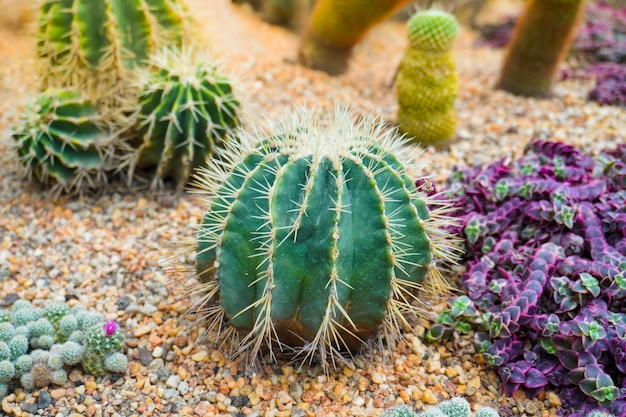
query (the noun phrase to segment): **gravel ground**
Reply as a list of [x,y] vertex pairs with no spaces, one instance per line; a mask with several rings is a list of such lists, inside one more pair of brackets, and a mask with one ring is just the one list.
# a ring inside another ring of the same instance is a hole
[[[159,261],[175,238],[190,235],[202,207],[188,195],[178,201],[120,189],[96,198],[50,200],[43,190],[20,179],[21,172],[6,132],[23,110],[23,101],[37,89],[29,53],[34,40],[29,36],[0,27],[0,136],[0,302],[19,297],[41,306],[52,300],[83,304],[118,321],[127,334],[128,374],[95,378],[77,369],[70,373],[70,383],[62,387],[53,386],[30,394],[17,390],[2,401],[0,413],[11,416],[45,415],[50,416],[377,416],[385,408],[405,402],[419,409],[455,395],[465,395],[474,407],[488,405],[499,408],[502,416],[554,416],[560,400],[554,391],[528,401],[520,391],[513,399],[504,397],[497,375],[475,356],[470,337],[459,337],[445,345],[425,345],[420,338],[430,323],[422,320],[394,351],[376,351],[356,358],[353,365],[326,375],[317,367],[297,367],[284,363],[265,367],[257,374],[247,373],[243,362],[229,360],[222,351],[206,346],[198,337],[205,330],[184,314],[189,305],[175,294]],[[188,1],[203,30],[202,34],[221,56],[228,70],[239,75],[248,124],[277,115],[293,104],[332,106],[335,101],[347,102],[362,112],[376,111],[393,124],[397,107],[391,80],[406,45],[403,24],[391,22],[378,26],[356,51],[348,74],[334,78],[296,65],[297,35],[262,23],[243,8],[231,7],[228,0],[211,0],[211,9],[201,0]],[[459,118],[458,141],[445,151],[426,150],[422,157],[430,161],[430,171],[438,182],[447,178],[453,165],[477,164],[520,154],[524,145],[533,135],[572,143],[592,152],[609,144],[625,140],[626,111],[613,107],[603,107],[584,101],[589,85],[577,79],[559,83],[551,100],[522,99],[492,89],[503,52],[473,47],[473,35],[465,31],[457,44],[456,57],[462,87],[457,105]]]

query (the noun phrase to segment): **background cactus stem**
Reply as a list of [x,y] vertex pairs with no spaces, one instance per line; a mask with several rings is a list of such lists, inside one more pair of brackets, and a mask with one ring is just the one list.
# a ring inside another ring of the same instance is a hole
[[536,97],[547,97],[551,95],[553,83],[558,66],[570,48],[577,25],[583,15],[585,0],[527,0],[524,11],[516,25],[506,53],[498,82],[495,87],[516,95]]
[[309,19],[308,24],[302,37],[299,49],[299,59],[302,64],[315,69],[321,70],[333,75],[337,75],[345,72],[354,46],[365,37],[371,27],[390,16],[404,5],[408,4],[410,0],[318,0]]

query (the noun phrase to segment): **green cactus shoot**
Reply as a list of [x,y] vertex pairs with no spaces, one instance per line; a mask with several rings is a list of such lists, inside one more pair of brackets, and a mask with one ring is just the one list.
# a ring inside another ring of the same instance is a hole
[[227,133],[239,123],[239,102],[235,97],[230,79],[222,75],[222,71],[191,48],[167,48],[161,51],[150,60],[150,68],[139,72],[137,87],[139,91],[139,111],[134,133],[135,138],[130,141],[135,150],[130,152],[126,159],[131,180],[137,169],[144,171],[152,170],[151,189],[161,188],[165,179],[173,179],[176,190],[182,190],[191,172],[205,161],[225,138]]
[[37,50],[39,54],[44,88],[74,86],[87,91],[95,97],[114,97],[124,92],[129,70],[145,64],[149,56],[163,46],[180,44],[185,38],[185,11],[179,0],[44,0],[40,10]]
[[420,312],[418,293],[423,297],[430,290],[442,292],[447,288],[436,266],[437,259],[456,259],[456,244],[440,226],[452,220],[446,216],[447,204],[431,200],[413,183],[422,173],[422,166],[409,158],[400,135],[372,117],[357,118],[349,109],[338,108],[329,115],[305,109],[292,113],[285,121],[272,123],[263,133],[249,134],[241,131],[197,177],[199,192],[206,194],[207,209],[194,241],[185,249],[197,252],[195,272],[200,284],[191,291],[202,295],[198,310],[218,328],[229,323],[233,336],[241,336],[236,353],[247,353],[251,359],[267,347],[269,351],[294,349],[295,355],[310,360],[319,356],[323,367],[334,366],[343,353],[357,351],[370,339],[384,335],[391,347],[410,316]]
[[409,21],[407,26],[410,45],[403,57],[397,79],[397,95],[399,108],[397,122],[400,128],[419,143],[439,145],[447,143],[454,135],[456,130],[456,113],[454,105],[458,94],[458,77],[452,53],[453,47],[459,32],[458,24],[454,16],[446,12],[435,10],[427,10],[415,14]]

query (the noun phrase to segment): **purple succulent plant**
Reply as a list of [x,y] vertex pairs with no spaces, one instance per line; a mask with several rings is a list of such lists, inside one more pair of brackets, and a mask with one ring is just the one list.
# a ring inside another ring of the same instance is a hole
[[509,395],[522,387],[531,398],[549,386],[560,388],[565,414],[573,410],[591,410],[602,407],[618,415],[615,410],[626,410],[626,252],[626,144],[592,157],[567,144],[534,140],[527,145],[524,156],[517,160],[502,160],[489,165],[457,170],[449,180],[444,195],[456,201],[457,215],[462,219],[461,226],[451,231],[465,238],[467,268],[460,281],[467,295],[453,299],[437,325],[436,337],[427,333],[429,340],[439,340],[460,329],[474,328],[476,347],[488,364],[498,368],[505,392]]

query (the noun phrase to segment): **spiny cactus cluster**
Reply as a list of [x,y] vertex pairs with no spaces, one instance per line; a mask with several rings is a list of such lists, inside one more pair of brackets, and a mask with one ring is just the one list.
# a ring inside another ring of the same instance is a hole
[[101,313],[87,311],[83,306],[77,305],[71,308],[64,303],[52,303],[43,308],[35,308],[28,301],[19,300],[14,303],[12,310],[0,309],[0,399],[8,394],[12,385],[18,383],[25,389],[29,391],[52,384],[61,385],[67,381],[67,373],[65,368],[81,364],[86,372],[96,375],[101,375],[107,372],[122,373],[127,369],[127,358],[122,352],[125,337],[115,322],[105,320]]
[[234,96],[230,79],[220,75],[218,67],[190,52],[195,44],[189,35],[187,14],[180,0],[46,0],[40,7],[38,49],[42,64],[40,69],[44,89],[35,105],[28,108],[23,122],[13,130],[18,152],[28,176],[52,187],[53,195],[79,193],[103,189],[109,178],[119,175],[131,182],[138,172],[152,177],[152,189],[160,188],[164,181],[171,179],[177,192],[182,190],[192,171],[212,154],[213,149],[239,121],[239,102]]
[[36,101],[27,108],[21,123],[14,129],[12,136],[16,143],[16,149],[22,163],[26,168],[26,174],[53,188],[53,193],[68,192],[81,192],[88,189],[95,190],[101,187],[106,180],[106,172],[109,167],[114,148],[114,138],[102,127],[94,104],[78,91],[68,90],[49,90],[38,95]]
[[422,289],[442,290],[435,265],[437,259],[455,259],[454,244],[438,226],[451,220],[445,214],[446,204],[429,211],[427,207],[428,197],[413,185],[409,172],[419,174],[421,168],[404,157],[401,137],[372,117],[363,117],[359,122],[350,110],[339,108],[329,115],[303,109],[268,127],[266,134],[251,135],[241,131],[238,136],[198,177],[199,192],[207,193],[207,210],[190,250],[197,252],[197,274],[201,284],[194,291],[203,295],[199,312],[219,325],[228,323],[243,336],[237,353],[250,352],[253,359],[262,347],[294,348],[296,353],[310,359],[319,353],[324,367],[333,366],[341,353],[357,351],[369,339],[383,334],[391,344],[409,316],[419,312],[417,293]]
[[417,413],[407,406],[396,406],[384,412],[380,417],[472,417],[499,417],[499,413],[491,407],[483,407],[473,414],[469,404],[463,397],[455,397],[442,402],[436,406],[431,407],[424,411]]
[[233,88],[229,79],[221,75],[221,71],[195,51],[188,47],[163,50],[152,58],[150,68],[141,72],[136,83],[139,90],[139,113],[130,143],[135,150],[128,154],[128,162],[131,178],[136,169],[155,169],[151,188],[158,188],[165,179],[174,179],[176,190],[182,190],[192,170],[203,164],[225,138],[226,134],[238,124],[238,102],[233,93]]
[[403,57],[397,79],[397,93],[399,108],[397,122],[401,129],[419,143],[430,144],[444,144],[453,137],[456,129],[456,115],[454,104],[458,94],[458,78],[452,53],[452,49],[459,32],[459,27],[454,16],[446,12],[435,10],[426,10],[415,14],[409,21],[407,27],[410,46]]
[[550,386],[559,387],[564,411],[578,417],[600,406],[617,415],[624,415],[626,408],[626,315],[623,310],[626,291],[626,145],[603,151],[596,159],[564,143],[532,141],[521,160],[506,159],[489,165],[457,171],[450,179],[446,195],[456,200],[457,214],[464,222],[459,232],[465,239],[467,250],[467,271],[460,280],[467,296],[451,299],[450,307],[428,333],[429,339],[440,339],[449,334],[452,327],[467,331],[474,324],[477,347],[488,364],[498,368],[506,395],[512,395],[518,388],[524,388],[527,396],[532,397]]

